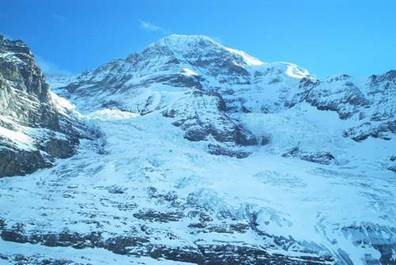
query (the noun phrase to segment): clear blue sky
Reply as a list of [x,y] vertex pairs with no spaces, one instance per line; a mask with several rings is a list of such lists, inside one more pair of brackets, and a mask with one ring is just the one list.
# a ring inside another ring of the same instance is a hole
[[132,52],[141,50],[149,43],[169,33],[192,34],[203,34],[214,38],[226,45],[243,50],[265,61],[289,61],[300,65],[319,77],[323,77],[344,72],[359,76],[383,72],[396,67],[396,0],[255,0],[217,0],[146,0],[142,1],[112,0],[0,0],[0,32],[12,38],[22,39],[30,45],[34,52],[46,66],[52,69],[57,68],[75,73],[98,66],[112,59],[125,57]]

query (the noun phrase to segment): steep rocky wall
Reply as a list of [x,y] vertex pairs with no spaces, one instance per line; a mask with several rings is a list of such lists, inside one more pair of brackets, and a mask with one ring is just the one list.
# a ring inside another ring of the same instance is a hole
[[35,62],[33,54],[27,46],[21,41],[11,41],[0,35],[0,177],[26,174],[34,172],[36,169],[50,166],[55,158],[64,158],[73,155],[78,144],[78,138],[70,128],[64,128],[61,124],[61,120],[65,118],[58,111],[51,97],[49,87],[42,72]]

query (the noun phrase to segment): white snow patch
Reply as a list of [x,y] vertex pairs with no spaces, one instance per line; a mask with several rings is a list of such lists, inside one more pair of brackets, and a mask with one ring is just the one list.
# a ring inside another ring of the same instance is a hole
[[21,131],[12,130],[2,127],[0,127],[0,136],[9,140],[18,148],[25,150],[34,150],[34,145],[33,147],[34,142],[32,138],[26,134]]
[[198,76],[198,74],[194,71],[188,68],[182,68],[182,73],[187,76]]
[[242,57],[244,61],[245,61],[247,65],[252,66],[259,66],[265,64],[262,61],[250,55],[243,51],[231,48],[226,48],[226,50],[232,53]]
[[130,119],[139,116],[139,114],[125,111],[123,111],[116,109],[101,109],[87,115],[86,117],[90,119],[97,120],[104,120],[102,121],[110,120],[108,121],[123,120]]
[[301,79],[305,77],[309,76],[309,72],[306,70],[301,68],[294,64],[287,63],[287,67],[286,74],[289,76],[294,78]]

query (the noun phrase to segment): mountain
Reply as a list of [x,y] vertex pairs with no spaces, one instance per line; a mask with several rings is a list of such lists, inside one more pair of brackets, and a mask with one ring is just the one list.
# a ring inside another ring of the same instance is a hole
[[77,133],[73,130],[66,106],[61,104],[66,101],[52,93],[41,71],[35,63],[33,55],[27,46],[20,41],[10,41],[0,35],[0,141],[0,177],[7,176],[28,174],[39,168],[51,166],[56,158],[65,158],[74,154],[79,142]]
[[21,260],[29,264],[172,264],[396,264],[396,214],[395,173],[396,169],[395,112],[396,71],[359,79],[343,74],[321,80],[295,64],[261,61],[241,51],[229,48],[205,36],[170,35],[123,59],[119,59],[71,78],[50,78],[55,91],[75,105],[75,114],[98,137],[81,141],[78,151],[72,158],[59,160],[54,167],[36,172],[23,178],[16,177],[0,179],[0,209],[7,209],[0,214],[0,256],[12,265]]
[[358,141],[371,137],[390,139],[395,131],[395,71],[390,71],[382,75],[374,75],[361,81],[344,74],[322,81],[309,74],[307,70],[288,63],[265,63],[241,51],[228,48],[204,36],[171,35],[147,47],[143,52],[130,55],[126,60],[117,60],[79,76],[65,88],[74,102],[85,101],[81,105],[88,109],[115,108],[144,115],[154,111],[160,111],[164,116],[172,119],[172,123],[184,130],[184,137],[193,141],[200,141],[215,138],[211,146],[216,145],[216,150],[209,148],[210,152],[244,157],[248,153],[229,150],[228,146],[247,146],[268,143],[270,131],[253,134],[250,127],[241,123],[244,118],[259,114],[279,113],[297,106],[310,106],[323,111],[332,111],[338,115],[340,120],[348,120],[344,124],[337,119],[337,123],[347,126],[340,134]]
[[[185,132],[184,136],[188,139],[194,141],[206,140],[210,137],[215,139],[216,145],[212,145],[211,152],[244,157],[247,153],[243,151],[237,151],[219,143],[231,145],[235,144],[245,146],[254,145],[267,142],[266,137],[255,137],[240,124],[237,117],[239,113],[256,112],[268,112],[281,109],[283,104],[288,103],[301,78],[309,76],[307,71],[291,64],[283,63],[268,64],[254,58],[241,51],[227,48],[204,36],[190,36],[172,35],[150,45],[141,54],[132,54],[125,60],[117,60],[96,69],[78,76],[75,81],[65,88],[74,102],[83,99],[85,107],[89,110],[105,107],[146,114],[159,109],[165,116],[173,119],[173,123]],[[261,88],[268,83],[274,89],[269,93]]]

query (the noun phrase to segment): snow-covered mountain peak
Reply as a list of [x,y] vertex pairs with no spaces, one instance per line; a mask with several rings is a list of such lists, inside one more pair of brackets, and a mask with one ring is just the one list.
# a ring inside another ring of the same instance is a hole
[[176,34],[172,34],[162,38],[158,41],[149,45],[149,47],[153,45],[161,45],[171,47],[175,49],[184,50],[195,47],[211,47],[209,46],[216,47],[223,47],[220,43],[207,36],[203,35],[188,35]]
[[258,66],[263,64],[263,62],[256,58],[242,51],[227,47],[207,36],[201,35],[185,35],[173,34],[163,38],[158,41],[151,44],[142,52],[145,54],[152,54],[161,53],[164,55],[171,55],[181,61],[185,60],[189,62],[198,61],[200,62],[214,60],[225,61],[229,61],[241,66]]
[[173,34],[168,36],[164,37],[159,40],[148,45],[146,49],[143,52],[143,54],[148,54],[158,52],[162,52],[166,55],[166,52],[175,56],[182,57],[187,56],[192,53],[197,55],[201,55],[214,50],[223,50],[226,48],[219,43],[206,36],[200,35],[183,35]]

